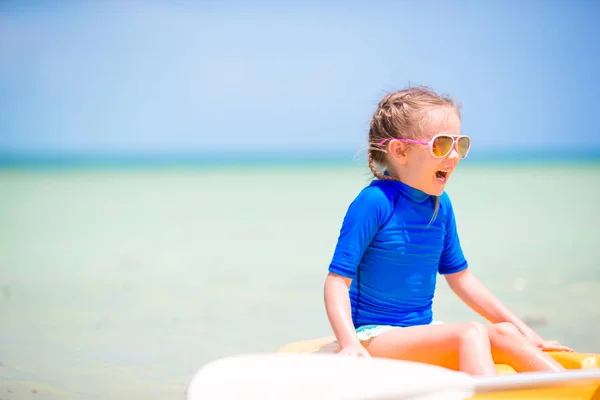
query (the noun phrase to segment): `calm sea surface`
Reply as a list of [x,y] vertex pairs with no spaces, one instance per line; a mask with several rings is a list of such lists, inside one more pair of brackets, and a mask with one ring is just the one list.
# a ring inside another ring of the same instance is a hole
[[[360,167],[293,167],[263,168],[242,166],[223,170],[205,168],[111,169],[0,170],[0,399],[180,399],[192,375],[202,363],[221,356],[254,351],[273,351],[287,343],[331,334],[323,308],[322,285],[344,213],[351,200],[370,179],[367,169]],[[447,187],[456,211],[462,244],[472,269],[501,299],[545,337],[557,339],[581,352],[600,352],[600,266],[597,255],[600,248],[600,164],[532,166],[461,166]],[[441,277],[435,303],[435,318],[446,322],[479,319],[452,294]]]

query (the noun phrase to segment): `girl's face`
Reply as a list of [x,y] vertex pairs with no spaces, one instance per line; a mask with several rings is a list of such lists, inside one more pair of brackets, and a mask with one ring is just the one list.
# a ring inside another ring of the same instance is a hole
[[[461,131],[460,120],[456,113],[440,112],[440,110],[434,110],[428,113],[429,118],[424,127],[424,132],[418,143],[394,141],[395,143],[390,143],[391,157],[389,157],[391,163],[401,181],[428,194],[438,196],[442,194],[451,175],[461,159],[460,153],[465,156],[471,143],[467,137],[458,141]],[[451,143],[449,138],[441,138],[433,142],[433,147],[425,143],[430,141],[439,134],[449,136],[454,139],[451,150],[441,159],[433,155],[432,150],[442,155]],[[401,150],[398,146],[402,146]]]

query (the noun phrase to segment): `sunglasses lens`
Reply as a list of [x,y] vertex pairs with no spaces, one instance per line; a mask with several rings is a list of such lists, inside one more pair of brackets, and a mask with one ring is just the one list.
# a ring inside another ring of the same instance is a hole
[[446,136],[438,136],[434,141],[432,147],[432,152],[435,157],[443,157],[447,155],[451,150],[454,142],[452,137]]
[[468,137],[460,137],[458,141],[457,146],[459,155],[461,158],[465,158],[470,148],[470,138]]

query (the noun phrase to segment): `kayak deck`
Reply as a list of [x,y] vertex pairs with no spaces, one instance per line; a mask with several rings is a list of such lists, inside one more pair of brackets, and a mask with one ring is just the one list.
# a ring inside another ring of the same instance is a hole
[[[564,386],[530,390],[508,391],[499,393],[479,394],[472,398],[476,400],[493,399],[566,399],[589,400],[600,400],[600,383],[581,383],[577,384],[564,384]],[[334,337],[330,336],[315,339],[296,342],[285,345],[278,350],[279,353],[297,353],[301,354],[312,353],[335,353],[339,351],[339,347],[335,341]],[[551,356],[567,369],[591,369],[600,368],[600,354],[587,353],[547,352]],[[506,364],[496,364],[496,368],[499,374],[510,374],[517,373],[513,367]]]

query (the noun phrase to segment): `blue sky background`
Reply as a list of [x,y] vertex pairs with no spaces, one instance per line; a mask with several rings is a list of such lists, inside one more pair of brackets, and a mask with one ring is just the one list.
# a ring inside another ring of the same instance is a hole
[[592,0],[458,1],[310,1],[5,1],[0,2],[0,153],[13,156],[52,155],[253,155],[315,153],[352,157],[365,142],[370,117],[383,93],[412,83],[429,85],[463,102],[463,131],[473,137],[473,155],[518,149],[569,152],[580,150],[600,154],[600,123],[600,2]]

